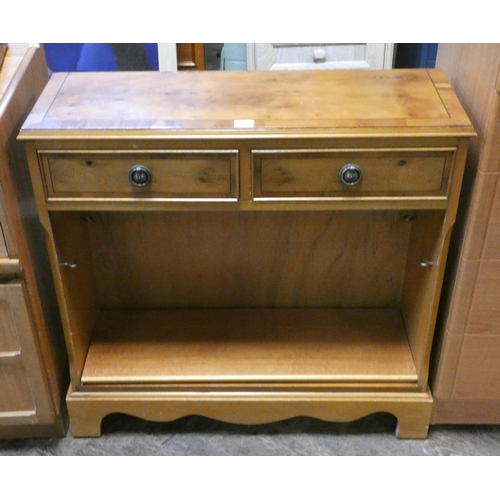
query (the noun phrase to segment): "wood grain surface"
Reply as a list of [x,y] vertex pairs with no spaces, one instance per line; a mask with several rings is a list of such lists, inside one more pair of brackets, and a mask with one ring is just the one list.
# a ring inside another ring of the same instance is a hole
[[252,120],[253,127],[260,131],[280,129],[293,133],[294,129],[341,128],[378,128],[409,128],[418,133],[426,132],[420,128],[459,127],[471,133],[470,124],[450,88],[440,82],[438,73],[433,73],[438,81],[437,87],[426,71],[404,70],[385,70],[367,71],[356,71],[278,72],[181,72],[175,73],[113,72],[96,75],[92,73],[60,73],[53,79],[30,119],[25,125],[25,130],[100,130],[103,135],[106,130],[148,129],[153,130],[208,129],[239,129],[234,120]]

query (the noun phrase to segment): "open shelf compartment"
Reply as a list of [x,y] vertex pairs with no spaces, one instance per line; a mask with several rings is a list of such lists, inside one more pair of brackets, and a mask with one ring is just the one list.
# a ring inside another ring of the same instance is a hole
[[82,376],[82,384],[202,382],[334,382],[389,382],[410,383],[418,381],[400,312],[396,309],[345,310],[327,309],[243,309],[179,310],[104,310],[99,317],[89,349]]
[[422,212],[409,216],[407,211],[367,211],[363,212],[216,212],[150,212],[146,214],[126,212],[57,212],[50,214],[57,241],[58,262],[70,262],[69,266],[59,264],[74,350],[73,378],[81,388],[91,385],[95,391],[110,384],[118,387],[162,384],[165,388],[180,384],[203,386],[265,384],[276,387],[285,384],[321,384],[332,387],[352,385],[380,390],[389,387],[414,390],[420,386],[427,348],[425,338],[417,334],[430,319],[426,311],[433,288],[427,286],[433,269],[421,267],[418,261],[434,247],[443,212]]

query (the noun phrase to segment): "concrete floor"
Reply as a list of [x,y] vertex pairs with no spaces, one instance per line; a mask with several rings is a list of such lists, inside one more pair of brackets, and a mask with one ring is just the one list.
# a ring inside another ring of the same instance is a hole
[[123,415],[111,415],[105,418],[102,425],[102,436],[98,438],[74,438],[69,430],[66,438],[54,439],[0,440],[0,455],[25,456],[57,455],[64,456],[321,456],[500,456],[500,426],[432,426],[426,440],[402,440],[395,437],[396,419],[390,415],[378,413],[350,423],[329,423],[309,418],[296,418],[272,424],[253,426],[231,425],[196,416],[186,417],[170,423],[154,423]]

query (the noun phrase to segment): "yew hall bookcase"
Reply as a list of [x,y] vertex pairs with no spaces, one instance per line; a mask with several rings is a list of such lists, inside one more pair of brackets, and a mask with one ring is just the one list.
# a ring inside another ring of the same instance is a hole
[[428,366],[449,241],[455,218],[468,141],[475,131],[443,73],[438,70],[331,71],[162,73],[158,72],[55,73],[22,128],[41,222],[45,231],[70,360],[71,383],[66,400],[74,436],[100,436],[102,417],[117,411],[160,422],[195,414],[235,423],[256,424],[302,415],[332,421],[354,420],[374,412],[389,412],[398,418],[398,437],[426,437],[433,403],[428,387]]

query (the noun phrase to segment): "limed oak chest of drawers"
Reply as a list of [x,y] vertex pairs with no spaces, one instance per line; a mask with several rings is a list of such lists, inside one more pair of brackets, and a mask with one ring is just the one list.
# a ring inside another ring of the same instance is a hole
[[26,143],[40,216],[46,235],[71,365],[71,385],[66,399],[75,436],[98,436],[104,415],[121,412],[163,422],[193,413],[236,423],[264,423],[301,415],[336,421],[353,420],[374,412],[391,412],[398,418],[398,437],[426,437],[433,400],[428,388],[428,365],[449,239],[454,224],[468,140],[475,132],[441,71],[392,70],[386,71],[144,73],[54,74],[19,135]]

